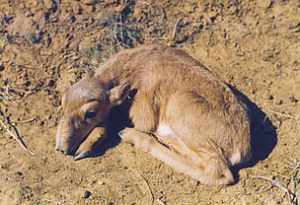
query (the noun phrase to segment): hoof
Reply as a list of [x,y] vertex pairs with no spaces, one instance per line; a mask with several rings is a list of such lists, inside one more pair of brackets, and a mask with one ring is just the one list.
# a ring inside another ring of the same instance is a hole
[[92,152],[88,150],[83,150],[85,151],[81,151],[75,154],[74,159],[74,160],[78,161],[76,160],[79,160],[90,157],[92,156]]
[[118,134],[122,140],[127,141],[129,142],[133,140],[134,136],[137,132],[134,128],[126,128],[124,129],[118,133]]

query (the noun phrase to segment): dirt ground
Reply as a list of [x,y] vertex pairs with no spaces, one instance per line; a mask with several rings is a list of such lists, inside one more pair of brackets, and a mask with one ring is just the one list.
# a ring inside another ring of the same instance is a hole
[[[300,20],[300,2],[296,0],[262,0],[258,1],[224,0],[175,1],[101,0],[40,0],[0,0],[0,86],[1,120],[10,130],[14,125],[28,147],[35,155],[30,154],[23,149],[2,125],[0,128],[0,205],[27,204],[33,205],[44,204],[119,204],[132,205],[154,204],[159,205],[192,204],[300,204]],[[185,176],[176,172],[161,162],[127,144],[121,143],[105,151],[102,156],[76,161],[55,151],[55,133],[60,115],[60,101],[65,89],[75,82],[119,50],[153,42],[167,44],[184,49],[191,55],[211,68],[227,82],[244,95],[253,113],[253,125],[252,130],[254,149],[254,158],[245,168],[233,170],[239,179],[235,185],[225,187],[204,186]]]

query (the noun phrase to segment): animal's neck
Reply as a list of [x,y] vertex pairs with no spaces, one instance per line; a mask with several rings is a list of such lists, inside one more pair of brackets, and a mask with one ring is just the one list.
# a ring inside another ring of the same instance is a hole
[[136,83],[138,79],[137,77],[138,71],[139,69],[134,68],[134,67],[123,62],[120,63],[116,61],[110,61],[106,63],[105,63],[98,68],[94,76],[103,82],[110,84],[117,85],[123,83],[129,83],[131,84],[135,82]]

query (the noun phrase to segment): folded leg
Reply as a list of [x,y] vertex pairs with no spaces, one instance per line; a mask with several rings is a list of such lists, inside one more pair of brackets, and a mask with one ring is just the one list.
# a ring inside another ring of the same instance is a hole
[[95,127],[91,132],[86,139],[80,146],[76,152],[74,158],[76,160],[78,160],[92,156],[93,153],[96,146],[102,143],[106,137],[105,130],[105,128],[101,127]]
[[[207,156],[204,161],[199,158],[200,161],[196,162],[186,157],[181,154],[171,150],[156,140],[152,138],[147,134],[136,130],[133,128],[127,128],[120,133],[120,137],[125,141],[132,144],[150,154],[154,157],[164,162],[171,167],[176,170],[185,174],[202,183],[207,184],[217,185],[222,184],[228,184],[234,182],[230,171],[222,170],[221,175],[219,176],[215,176],[215,172],[214,170],[216,163],[220,163],[216,157],[209,155],[211,165],[205,166],[207,162]],[[214,172],[212,176],[210,172]]]

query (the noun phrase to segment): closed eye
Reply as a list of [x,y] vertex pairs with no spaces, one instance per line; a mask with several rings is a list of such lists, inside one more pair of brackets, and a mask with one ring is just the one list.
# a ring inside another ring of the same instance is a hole
[[89,111],[85,113],[85,119],[89,119],[93,118],[97,116],[97,112],[95,111]]

